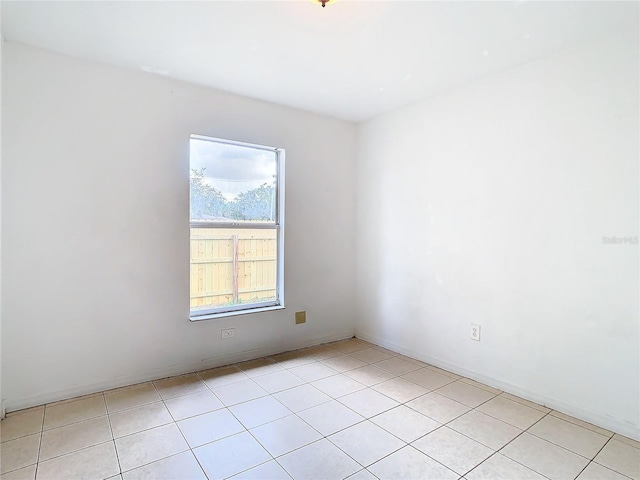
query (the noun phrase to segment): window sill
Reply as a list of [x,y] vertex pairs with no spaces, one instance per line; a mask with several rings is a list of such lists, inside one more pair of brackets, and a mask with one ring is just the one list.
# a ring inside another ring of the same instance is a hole
[[276,305],[274,306],[263,307],[255,308],[250,308],[242,310],[224,312],[193,316],[189,316],[189,320],[193,322],[204,320],[210,320],[229,317],[250,314],[273,311],[278,310],[283,310],[286,308],[282,305]]

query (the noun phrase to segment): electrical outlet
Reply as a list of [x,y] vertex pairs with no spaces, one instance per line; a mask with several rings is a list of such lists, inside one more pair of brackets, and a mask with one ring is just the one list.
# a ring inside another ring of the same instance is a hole
[[471,324],[471,333],[470,337],[471,339],[476,341],[480,341],[480,332],[481,328],[480,325],[475,324]]
[[295,323],[297,324],[301,324],[306,323],[306,311],[302,311],[300,312],[296,312],[295,315]]
[[235,328],[229,328],[227,329],[222,329],[221,332],[221,339],[226,339],[235,337]]

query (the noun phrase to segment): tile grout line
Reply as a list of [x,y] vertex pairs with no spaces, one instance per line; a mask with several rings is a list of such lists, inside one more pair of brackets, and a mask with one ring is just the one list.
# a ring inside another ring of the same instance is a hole
[[[160,398],[165,408],[168,412],[173,421],[173,424],[180,434],[188,448],[188,450],[193,456],[200,467],[204,475],[208,478],[204,469],[200,463],[192,448],[178,424],[174,416],[171,411],[166,404],[165,399],[160,392],[156,386],[155,382],[151,382],[156,392]],[[212,392],[210,393],[222,403],[218,397]],[[170,456],[178,455],[185,452],[178,452]],[[195,376],[201,381],[200,377],[196,374]],[[160,459],[163,460],[171,456]],[[148,464],[154,463],[153,461]],[[186,418],[192,418],[191,416]],[[135,468],[140,468],[140,466]]]
[[[150,383],[158,395],[160,400],[131,407],[126,409],[116,411],[112,413],[117,413],[142,407],[156,403],[162,403],[167,410],[171,418],[173,423],[180,432],[182,434],[170,411],[166,406],[163,399],[153,381],[148,382],[144,382],[138,385],[142,385],[146,383]],[[125,472],[129,472],[164,459],[172,457],[185,452],[187,450],[169,455],[160,459],[155,460],[151,462],[139,465],[129,470],[123,471],[121,466],[117,447],[116,448],[116,453],[118,458],[118,462],[120,466],[120,473],[121,477]],[[164,426],[171,425],[171,423],[167,423],[165,424],[148,428],[125,435],[118,438],[124,438],[128,437],[157,428]],[[114,445],[116,440],[114,437]],[[189,445],[185,438],[188,447]]]
[[[553,441],[540,436],[533,432],[531,432],[528,430],[540,421],[548,416],[551,416],[550,413],[543,417],[538,421],[526,430],[526,432],[535,437],[551,444],[569,452],[575,455],[577,455],[589,461],[590,464],[600,452],[608,444],[612,437],[607,440],[594,456],[593,458],[587,457],[580,453],[574,451],[569,448],[559,444]],[[563,420],[556,417],[553,418],[557,418],[562,421]],[[571,424],[575,426],[579,426],[575,424]],[[570,421],[566,423],[571,423]]]
[[[336,371],[336,373],[327,377],[322,378],[309,381],[300,377],[290,370],[295,368],[319,363],[328,367],[329,368],[333,368],[321,361],[323,360],[312,357],[312,361],[299,365],[295,365],[291,367],[286,367],[270,357],[260,357],[263,358],[267,358],[275,364],[279,365],[282,369],[277,372],[270,372],[259,375],[250,378],[245,372],[237,367],[238,364],[232,364],[216,367],[209,370],[214,370],[217,368],[222,368],[230,366],[234,366],[236,370],[244,374],[249,380],[253,380],[253,383],[259,386],[261,385],[256,382],[256,379],[264,376],[281,372],[287,372],[291,373],[305,383],[273,392],[266,392],[266,395],[258,398],[265,398],[268,396],[277,402],[315,431],[317,431],[314,427],[307,423],[299,414],[302,412],[335,400],[336,402],[355,413],[359,415],[359,413],[347,405],[343,403],[340,399],[351,394],[366,390],[370,390],[390,399],[398,404],[394,406],[377,413],[371,417],[361,416],[364,418],[354,424],[327,435],[318,432],[321,436],[321,438],[315,441],[299,447],[278,457],[279,458],[292,452],[317,442],[323,439],[327,440],[347,456],[363,467],[361,470],[358,470],[353,473],[357,473],[362,470],[366,470],[370,473],[367,467],[358,462],[346,452],[333,442],[329,437],[335,434],[357,425],[361,424],[368,421],[377,426],[387,433],[391,435],[395,438],[399,438],[384,428],[374,423],[371,419],[383,414],[400,406],[404,406],[427,418],[430,418],[440,424],[440,422],[409,406],[406,404],[431,393],[437,393],[441,389],[458,381],[463,381],[463,377],[453,378],[455,377],[450,377],[452,381],[432,390],[427,389],[427,392],[405,402],[401,402],[382,392],[377,391],[373,387],[394,379],[402,379],[420,387],[425,388],[424,386],[403,378],[402,376],[386,370],[380,369],[394,376],[390,378],[370,385],[363,384],[364,388],[338,397],[329,396],[329,400],[297,412],[292,411],[275,397],[276,394],[299,387],[306,386],[310,386],[317,389],[326,395],[326,392],[323,391],[312,385],[312,382],[321,380],[325,378],[329,378],[340,375],[343,375],[359,383],[356,379],[351,378],[347,373],[357,369],[366,367],[367,366],[372,366],[376,368],[376,363],[378,363],[398,357],[399,355],[392,356],[386,359],[380,360],[376,362],[366,362],[352,355],[353,354],[371,347],[370,345],[366,345],[361,349],[347,353],[336,350],[339,354],[336,356],[345,355],[354,358],[359,361],[364,362],[363,366],[350,369],[343,371]],[[497,394],[473,385],[466,384],[472,387],[480,389],[493,394],[493,396],[475,407],[471,407],[455,399],[439,393],[439,395],[443,395],[443,397],[469,408],[469,410],[453,418],[445,423],[439,425],[438,427],[422,436],[410,443],[400,439],[404,444],[403,446],[384,456],[377,460],[372,465],[380,461],[405,447],[409,446],[420,452],[451,471],[453,470],[415,447],[411,444],[440,429],[446,425],[450,429],[449,424],[464,415],[473,411],[477,411],[490,417],[498,421],[519,429],[520,428],[492,415],[478,410],[477,409],[483,405],[499,396],[506,400],[510,400],[520,406],[531,409],[543,414],[544,415],[528,427],[520,432],[519,434],[497,450],[493,451],[491,455],[475,466],[464,474],[465,476],[491,458],[497,453],[502,454],[503,449],[505,448],[526,432],[535,437],[550,444],[560,448],[570,453],[572,453],[588,461],[586,465],[578,474],[578,476],[592,463],[600,464],[594,460],[610,442],[615,437],[615,433],[612,433],[604,444],[593,457],[593,459],[591,459],[560,445],[541,437],[530,431],[534,426],[547,417],[551,415],[552,416],[560,421],[564,421],[578,427],[580,427],[591,432],[607,437],[608,436],[568,420],[552,415],[553,409],[544,408],[550,411],[546,412],[530,406],[523,402],[519,402],[502,395],[509,392],[502,391]],[[199,375],[197,371],[171,377],[164,377],[169,378],[179,377],[185,375],[194,375],[201,382],[205,384],[206,389],[218,399],[223,406],[214,411],[225,409],[238,421],[258,444],[262,445],[259,441],[253,434],[249,428],[245,427],[243,423],[231,412],[230,407],[251,401],[257,399],[252,399],[229,406],[222,402],[215,393],[210,385]],[[125,411],[160,402],[161,401],[169,413],[173,423],[178,429],[192,454],[195,458],[195,454],[186,439],[186,438],[178,426],[178,422],[168,408],[164,399],[154,382],[159,380],[155,380],[147,382],[152,384],[154,389],[160,398],[160,401],[139,405],[121,410],[121,411]],[[43,440],[43,436],[45,432],[44,427],[48,404],[44,404],[44,408],[42,421],[40,427],[40,435],[35,467],[36,467],[36,475],[41,462],[40,459],[41,451]],[[106,402],[106,396],[105,391],[98,393],[92,395],[96,395],[101,394],[105,405],[107,419],[108,419],[111,435],[111,441],[114,442],[114,449],[115,447],[115,439],[111,419],[111,413],[119,413],[120,411],[116,412],[109,412]],[[237,475],[241,473],[264,464],[272,460],[266,460],[266,461],[242,471],[234,473],[233,475]],[[62,425],[56,428],[64,427],[99,417],[93,417],[68,424]],[[483,444],[461,432],[457,432],[457,430],[451,429],[463,436],[482,445]],[[83,450],[96,445],[92,445],[52,458],[58,458],[61,456]],[[282,417],[252,428],[257,428],[277,421],[287,417]],[[535,471],[533,469],[514,460],[509,457],[506,457],[529,470]],[[118,453],[116,447],[116,456],[121,474],[122,474],[122,470]],[[265,449],[273,461],[274,460],[286,471],[274,456]],[[151,463],[178,455],[184,452],[178,452],[178,453],[164,457]],[[192,418],[211,412],[204,412],[186,418]],[[191,394],[189,393],[185,393],[174,397],[177,398]],[[414,371],[430,367],[428,365],[420,367]],[[612,471],[615,471],[626,477],[627,476],[610,467],[604,467],[607,468],[611,468]],[[67,399],[64,403],[73,401],[75,399]],[[152,427],[141,431],[146,431],[157,427]],[[215,442],[222,439],[222,438],[207,443],[207,444]],[[432,372],[439,373],[436,370],[430,369]],[[204,470],[196,457],[201,469]],[[238,382],[233,382],[226,385],[231,385]],[[492,450],[491,447],[484,445],[486,447]],[[135,432],[130,435],[132,435],[141,432]],[[321,344],[321,346],[326,345],[331,345],[329,344]],[[147,383],[142,381],[141,385]],[[305,349],[299,349],[298,351],[302,351]],[[331,359],[336,357],[327,357]],[[134,386],[128,386],[124,389]],[[313,346],[307,348],[315,348]],[[143,465],[136,467],[137,469]],[[204,388],[202,391],[206,391]],[[164,424],[169,425],[170,423]],[[223,438],[228,438],[228,436]]]
[[42,445],[42,442],[44,434],[44,425],[46,413],[46,404],[43,409],[43,416],[41,424],[39,444],[38,446],[38,450],[36,458],[36,466],[34,474],[34,480],[37,478],[38,471],[40,464],[40,457]]
[[[550,415],[557,419],[565,421],[572,424],[586,429],[594,433],[596,433],[609,438],[613,438],[616,434],[616,433],[603,428],[585,421],[581,420],[559,411],[554,409],[551,409]],[[564,418],[557,415],[553,415],[553,412],[560,413],[568,418]],[[580,424],[579,421],[596,428],[591,428]],[[597,430],[600,430],[608,432],[607,434],[603,433]],[[577,420],[578,422],[572,421]]]
[[518,438],[525,434],[523,433],[528,433],[528,430],[538,423],[543,419],[551,413],[548,412],[536,421],[525,430],[522,430],[520,434],[515,437],[509,442],[495,452],[503,455],[510,460],[546,478],[550,478],[534,469],[502,453],[502,450],[512,443]]
[[[596,463],[596,464],[609,469],[626,477],[631,478],[629,477],[621,472],[620,472],[614,468],[600,464],[601,463],[595,461],[595,459],[614,438],[615,434],[614,435],[608,439],[608,440],[598,452],[590,463]],[[636,447],[630,446],[634,448]],[[624,442],[619,442],[622,443]]]
[[118,475],[122,475],[122,467],[120,462],[118,450],[116,446],[114,433],[111,421],[111,416],[110,416],[106,400],[106,396],[103,390],[102,396],[106,414],[109,424],[114,450],[116,455],[116,459],[118,466]]

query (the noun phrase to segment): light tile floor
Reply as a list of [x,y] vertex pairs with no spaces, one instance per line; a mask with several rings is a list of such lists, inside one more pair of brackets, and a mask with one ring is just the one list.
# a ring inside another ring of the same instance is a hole
[[352,339],[234,365],[146,383],[12,413],[0,425],[0,480],[37,479],[112,479],[125,480],[148,478],[181,479],[396,479],[565,479],[594,480],[640,479],[640,443],[509,394],[356,339]]

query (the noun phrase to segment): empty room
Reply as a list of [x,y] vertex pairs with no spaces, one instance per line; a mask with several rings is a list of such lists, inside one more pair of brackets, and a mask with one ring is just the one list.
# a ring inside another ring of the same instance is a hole
[[640,1],[227,0],[221,1],[1,1],[0,13],[0,480],[191,479],[640,480],[640,102]]

